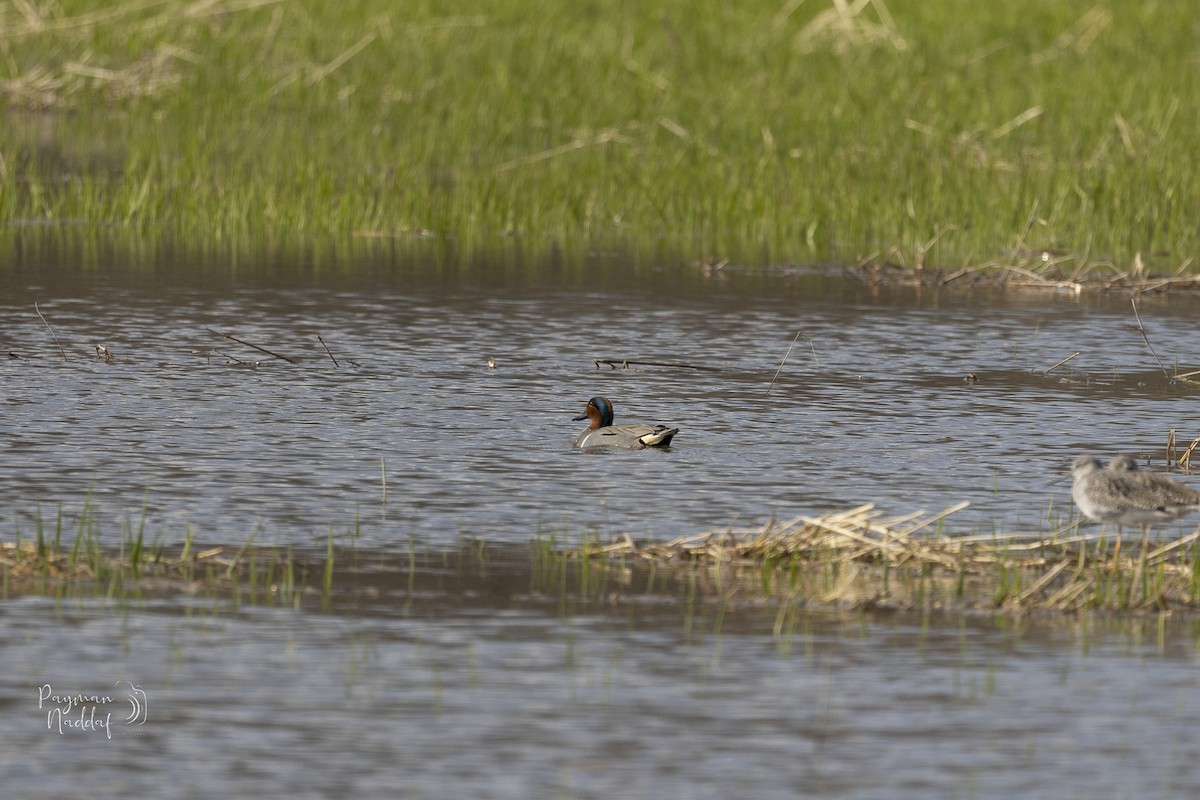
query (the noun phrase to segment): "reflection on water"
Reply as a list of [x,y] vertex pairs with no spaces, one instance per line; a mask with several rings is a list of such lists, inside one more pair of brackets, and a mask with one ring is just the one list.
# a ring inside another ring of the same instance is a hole
[[[643,566],[588,575],[579,564],[539,563],[521,548],[465,544],[459,549],[397,555],[364,552],[337,573],[333,605],[300,610],[169,596],[131,606],[101,599],[53,605],[29,596],[0,604],[7,669],[0,681],[1,780],[22,797],[62,796],[83,776],[113,795],[147,794],[158,797],[289,795],[421,796],[713,797],[978,796],[1108,796],[1173,797],[1200,780],[1194,719],[1200,708],[1194,623],[1165,619],[1063,618],[1037,621],[793,611],[782,626],[775,605],[721,603],[717,594],[696,593],[689,571],[651,573]],[[135,729],[116,714],[112,741],[92,732],[48,732],[37,687],[84,693],[109,691],[118,681],[130,681],[146,694],[146,721]]]
[[[0,604],[5,671],[0,683],[0,781],[23,797],[62,796],[86,786],[104,794],[184,797],[262,793],[310,796],[530,796],[603,797],[1181,796],[1198,783],[1196,626],[1184,620],[995,620],[820,613],[720,602],[684,572],[556,572],[527,554],[534,534],[666,537],[873,502],[891,514],[972,502],[950,525],[955,530],[1044,529],[1069,513],[1066,467],[1077,452],[1158,454],[1170,428],[1190,440],[1196,387],[1163,379],[1120,298],[948,293],[864,287],[856,279],[730,268],[707,278],[695,269],[600,263],[590,270],[466,274],[381,264],[367,281],[310,270],[275,287],[261,275],[215,283],[178,277],[179,271],[78,273],[26,262],[0,274],[3,400],[0,495],[6,499],[5,540],[61,518],[68,541],[85,506],[95,510],[97,536],[111,548],[140,520],[156,545],[196,541],[306,548],[333,539],[359,556],[339,563],[333,603],[231,605],[226,597],[165,593],[127,602],[96,597],[11,596]],[[150,710],[143,734],[105,740],[49,732],[36,704],[39,685],[98,692],[124,680],[144,687]],[[666,422],[682,429],[669,451],[636,453],[575,451],[573,417],[594,393],[612,397],[619,421]],[[1139,301],[1148,336],[1171,369],[1199,350],[1195,299],[1180,295]],[[719,369],[596,370],[594,358],[682,362]],[[293,364],[221,337],[223,332],[300,362]],[[1042,371],[1078,350],[1080,357],[1046,375]],[[108,347],[116,362],[96,361],[95,346]],[[798,330],[803,339],[778,368]]]

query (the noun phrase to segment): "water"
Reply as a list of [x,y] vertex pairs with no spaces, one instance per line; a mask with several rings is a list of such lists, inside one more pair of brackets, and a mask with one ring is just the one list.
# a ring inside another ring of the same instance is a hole
[[[134,602],[18,597],[0,603],[5,671],[0,681],[0,781],[26,798],[93,792],[178,797],[224,795],[566,797],[1190,796],[1200,780],[1195,626],[1185,620],[1011,622],[805,612],[778,629],[777,608],[689,601],[685,587],[641,581],[604,599],[537,585],[525,548],[536,533],[664,538],[871,503],[891,514],[971,502],[949,522],[951,530],[1045,530],[1070,512],[1067,467],[1078,452],[1160,454],[1171,428],[1185,441],[1196,436],[1195,386],[1166,381],[1136,330],[1128,297],[926,292],[784,270],[707,279],[694,270],[628,270],[609,264],[587,278],[381,271],[370,286],[348,279],[212,281],[59,269],[49,264],[0,276],[3,399],[0,495],[7,499],[3,538],[28,537],[42,521],[94,509],[101,538],[115,548],[123,525],[140,523],[158,543],[242,544],[323,545],[328,535],[378,568],[339,573],[330,608],[228,607],[172,592]],[[124,680],[144,688],[150,708],[144,726],[116,725],[118,734],[47,731],[38,688],[101,693]],[[588,396],[611,397],[619,420],[677,424],[682,431],[667,452],[588,452],[571,449]],[[1186,369],[1200,345],[1196,297],[1175,295],[1138,301],[1149,338],[1168,367]],[[717,369],[597,370],[596,357],[675,362]],[[486,566],[462,555],[464,536],[486,541]],[[295,365],[220,337],[223,332],[299,361]],[[95,361],[95,345],[110,348],[117,362]],[[69,355],[64,361],[34,301]]]
[[[1,775],[24,798],[54,797],[78,791],[84,778],[90,794],[175,797],[244,796],[260,792],[287,796],[679,797],[1187,797],[1195,792],[1200,736],[1193,721],[1200,710],[1195,623],[1088,619],[1009,623],[816,612],[795,615],[775,634],[775,609],[687,603],[685,590],[661,577],[657,593],[633,587],[589,601],[572,592],[566,599],[539,590],[514,554],[510,560],[419,568],[412,595],[403,590],[405,571],[372,570],[332,614],[258,607],[220,614],[180,599],[146,602],[135,610],[28,598],[5,603]],[[142,726],[122,724],[129,706],[113,702],[115,734],[46,730],[46,711],[37,707],[38,688],[117,692],[112,683],[132,679],[146,690],[147,718]]]
[[[1193,437],[1195,385],[1167,384],[1135,331],[1127,300],[908,296],[830,301],[847,287],[805,294],[803,283],[772,295],[722,289],[673,297],[664,291],[392,287],[372,292],[243,288],[138,291],[97,281],[54,286],[7,285],[0,311],[5,350],[22,357],[3,361],[5,449],[0,454],[0,489],[24,530],[37,509],[78,508],[89,495],[101,514],[145,513],[164,539],[181,539],[185,522],[210,541],[240,541],[259,526],[262,540],[302,543],[363,521],[362,535],[379,546],[407,536],[448,543],[464,532],[494,541],[522,541],[542,527],[664,537],[873,502],[897,514],[971,501],[959,525],[1039,528],[1052,506],[1067,504],[1067,484],[1057,483],[1079,451],[1161,453],[1170,428]],[[595,393],[612,398],[620,421],[668,422],[683,429],[669,453],[586,453],[570,448],[582,424],[571,421]],[[1193,297],[1144,301],[1150,333],[1171,365],[1200,349]],[[643,371],[596,369],[595,358],[626,358],[716,367],[716,371],[648,367]],[[295,365],[221,338],[210,329],[303,361]],[[33,305],[35,301],[72,357],[65,363]],[[771,381],[798,330],[812,341],[798,341],[772,386]],[[95,345],[107,346],[119,362],[95,362]],[[1036,374],[1078,350],[1082,355],[1048,375]],[[229,357],[259,362],[257,369],[230,365]]]

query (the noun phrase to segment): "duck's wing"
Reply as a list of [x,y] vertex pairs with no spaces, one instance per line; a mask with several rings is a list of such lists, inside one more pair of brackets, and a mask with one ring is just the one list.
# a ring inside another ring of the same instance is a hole
[[606,430],[614,430],[618,436],[631,442],[626,445],[640,449],[646,447],[663,447],[669,445],[673,437],[679,432],[679,428],[670,428],[664,425],[626,425],[622,426],[613,426]]
[[674,435],[680,430],[661,425],[656,426],[631,424],[627,425],[607,426],[602,428],[585,430],[580,434],[575,443],[575,447],[593,447],[602,446],[621,447],[629,449],[643,449],[649,447],[663,447],[668,445]]

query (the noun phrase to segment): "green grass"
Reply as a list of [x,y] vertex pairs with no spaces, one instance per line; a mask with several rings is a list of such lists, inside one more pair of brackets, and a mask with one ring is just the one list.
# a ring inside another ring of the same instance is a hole
[[1200,177],[1190,164],[1200,147],[1200,84],[1193,80],[1200,23],[1191,5],[1022,0],[1007,3],[889,0],[822,30],[831,2],[558,2],[543,0],[324,3],[172,0],[107,4],[62,0],[58,4],[0,3],[0,101],[9,107],[0,126],[0,236],[8,253],[46,234],[86,243],[90,259],[115,246],[149,259],[164,245],[198,255],[307,254],[311,269],[332,270],[349,253],[427,247],[451,260],[508,253],[581,255],[588,247],[610,247],[656,259],[731,259],[738,263],[882,260],[950,268],[1002,258],[1016,245],[1057,249],[1126,266],[1138,251],[1156,269],[1176,269],[1197,254]]
[[255,545],[256,530],[240,545],[197,547],[189,529],[180,544],[145,546],[145,524],[123,523],[116,547],[101,547],[94,510],[87,504],[77,516],[74,542],[63,541],[62,531],[72,526],[61,510],[52,526],[35,514],[33,536],[0,543],[0,601],[37,593],[60,601],[100,599],[123,606],[153,597],[194,597],[215,613],[256,605],[327,613],[374,614],[378,608],[414,613],[424,605],[439,614],[448,597],[471,608],[505,608],[512,597],[527,597],[564,617],[623,609],[631,615],[649,599],[676,603],[686,639],[721,630],[727,608],[773,608],[777,635],[793,628],[802,609],[970,614],[1003,618],[1032,614],[1067,617],[1087,612],[1137,614],[1166,612],[1195,620],[1200,607],[1200,531],[1141,552],[1102,533],[1079,534],[1068,521],[1043,534],[947,535],[939,524],[959,506],[937,514],[884,518],[869,506],[745,530],[726,529],[661,541],[636,542],[627,535],[606,543],[593,533],[537,532],[525,548],[465,536],[454,549],[419,551],[415,541],[368,550],[338,545],[330,532],[323,543],[303,547]]
[[65,514],[58,510],[53,538],[47,536],[46,525],[39,511],[34,517],[34,537],[26,541],[18,532],[13,542],[0,542],[0,599],[31,594],[43,594],[59,598],[101,598],[123,603],[143,597],[144,593],[197,595],[214,602],[214,608],[245,603],[302,608],[308,595],[319,595],[322,608],[329,606],[335,587],[334,561],[336,554],[332,533],[327,537],[326,546],[296,554],[292,548],[253,546],[257,528],[240,547],[215,546],[197,551],[190,528],[186,530],[182,546],[145,547],[145,508],[136,529],[128,520],[123,524],[116,549],[101,547],[94,512],[89,502],[79,512],[74,541],[69,546],[61,540]]

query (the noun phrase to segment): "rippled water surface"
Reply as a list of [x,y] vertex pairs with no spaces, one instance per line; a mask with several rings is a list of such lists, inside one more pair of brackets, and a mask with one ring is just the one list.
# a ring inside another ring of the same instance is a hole
[[[870,288],[854,277],[737,273],[706,279],[690,269],[616,271],[585,281],[391,275],[375,283],[224,281],[218,283],[41,268],[0,272],[3,540],[63,521],[67,532],[87,504],[103,542],[116,548],[123,526],[142,525],[157,544],[254,542],[302,548],[330,538],[390,568],[338,573],[336,603],[323,608],[227,607],[172,593],[135,602],[13,596],[1,603],[0,780],[24,797],[62,796],[85,784],[101,795],[227,796],[593,797],[1192,796],[1200,781],[1198,631],[1189,621],[969,621],[815,613],[780,624],[775,608],[723,607],[664,581],[642,581],[606,599],[539,584],[522,555],[535,534],[667,537],[873,503],[894,514],[971,502],[948,523],[954,531],[1045,530],[1071,513],[1065,468],[1078,452],[1161,455],[1169,429],[1185,442],[1200,434],[1195,385],[1166,380],[1136,328],[1129,297]],[[136,736],[48,730],[38,688],[97,693],[123,680],[144,688],[150,714]],[[667,422],[682,429],[667,451],[594,453],[571,448],[585,401],[597,393],[613,399],[619,421]],[[1170,372],[1198,367],[1197,299],[1181,295],[1139,299],[1147,337]],[[682,365],[598,370],[593,359],[626,359]],[[463,556],[465,538],[480,540],[488,556]]]
[[[89,496],[101,513],[146,512],[166,537],[180,536],[185,522],[207,540],[240,541],[259,525],[270,540],[303,542],[362,523],[361,535],[380,546],[407,536],[448,543],[464,532],[494,541],[523,541],[542,527],[666,537],[869,502],[898,513],[971,501],[961,525],[1037,527],[1052,506],[1066,503],[1067,483],[1054,484],[1078,451],[1158,453],[1172,428],[1195,436],[1197,385],[1167,383],[1136,331],[1128,299],[890,294],[876,298],[847,280],[780,280],[774,291],[751,292],[700,285],[674,296],[662,285],[627,289],[391,286],[373,291],[225,287],[218,290],[116,287],[97,280],[48,285],[8,278],[0,308],[5,351],[3,369],[5,445],[0,455],[0,487],[18,521],[59,506],[78,508]],[[669,452],[582,452],[571,447],[587,397],[610,396],[620,421],[666,422],[682,428]],[[1191,297],[1142,301],[1149,331],[1169,368],[1188,367],[1200,344],[1196,301]],[[713,368],[596,369],[597,357],[667,362]],[[217,335],[224,333],[300,362],[293,364]],[[97,344],[116,354],[115,364],[95,361]],[[1046,376],[1037,373],[1078,351],[1080,356]],[[799,340],[771,384],[798,331],[809,338]],[[64,362],[46,322],[68,354]]]

